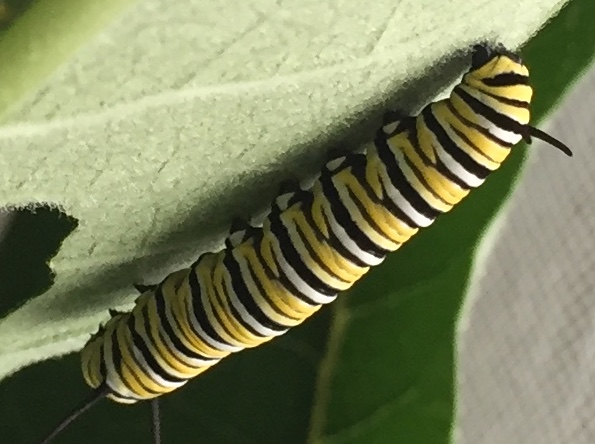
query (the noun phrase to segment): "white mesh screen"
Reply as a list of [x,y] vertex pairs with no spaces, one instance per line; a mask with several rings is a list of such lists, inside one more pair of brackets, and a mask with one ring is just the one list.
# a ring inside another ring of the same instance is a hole
[[567,96],[550,121],[542,128],[574,149],[574,158],[569,158],[540,141],[531,146],[532,156],[504,216],[489,234],[491,249],[479,263],[459,335],[457,444],[595,443],[595,157],[592,152],[595,147],[595,67],[592,67]]

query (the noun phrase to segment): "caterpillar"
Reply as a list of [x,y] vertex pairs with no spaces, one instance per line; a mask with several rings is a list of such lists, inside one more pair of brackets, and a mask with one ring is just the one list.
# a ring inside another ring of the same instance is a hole
[[284,182],[261,226],[256,226],[237,220],[233,222],[223,250],[203,253],[190,267],[172,273],[155,285],[134,285],[140,294],[131,312],[110,311],[111,319],[90,338],[81,351],[82,370],[85,381],[93,390],[90,398],[77,408],[41,442],[46,444],[79,415],[103,397],[126,405],[150,399],[153,407],[153,433],[155,443],[160,443],[158,397],[176,389],[233,353],[265,343],[299,324],[348,289],[368,271],[443,213],[447,212],[498,168],[518,142],[539,138],[572,157],[572,152],[565,144],[529,124],[532,93],[528,69],[518,55],[502,47],[480,44],[473,47],[471,66],[448,98],[428,104],[416,117],[388,111],[372,143],[364,151],[331,158],[309,187]]

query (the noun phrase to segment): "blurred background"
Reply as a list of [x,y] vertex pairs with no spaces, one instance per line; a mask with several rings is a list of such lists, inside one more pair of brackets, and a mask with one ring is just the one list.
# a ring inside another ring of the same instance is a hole
[[[534,114],[541,119],[539,127],[564,142],[575,151],[571,159],[538,141],[528,148],[519,148],[509,163],[474,196],[373,272],[347,296],[347,302],[337,310],[325,309],[301,327],[267,346],[237,355],[163,400],[163,443],[430,443],[552,443],[595,443],[595,358],[594,245],[595,211],[590,193],[595,189],[595,161],[587,154],[595,142],[595,32],[595,4],[590,0],[571,0],[566,8],[523,49],[536,91]],[[0,435],[12,443],[35,443],[88,393],[80,374],[77,353],[28,366],[0,382]],[[34,211],[0,211],[0,317],[11,313],[24,302],[48,289],[53,279],[47,264],[77,223],[56,209],[38,208]],[[127,407],[103,401],[54,441],[60,443],[151,442],[149,406]],[[0,1],[0,56],[5,35],[34,2]],[[330,359],[330,349],[340,318],[348,313],[349,327]],[[320,396],[320,371],[332,359],[338,362],[326,383],[325,394]]]

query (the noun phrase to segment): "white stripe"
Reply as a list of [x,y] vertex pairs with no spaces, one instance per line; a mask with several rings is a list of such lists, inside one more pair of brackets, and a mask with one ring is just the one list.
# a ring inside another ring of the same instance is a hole
[[[192,307],[189,307],[189,314],[191,322],[197,334],[209,345],[214,348],[222,351],[235,352],[244,349],[244,347],[240,345],[234,345],[221,342],[216,339],[209,336],[201,327],[194,315]],[[200,291],[201,305],[205,310],[207,321],[209,323],[209,314],[213,317],[212,308],[207,297],[205,287],[199,275],[197,275]],[[215,331],[217,330],[213,325],[212,327]],[[192,300],[192,304],[194,304],[195,300]],[[196,270],[191,271],[196,273]]]
[[[522,136],[514,132],[503,129],[499,127],[494,123],[477,113],[474,113],[474,120],[481,126],[489,131],[492,135],[505,142],[515,145],[522,139]],[[462,89],[469,94],[492,109],[485,101],[486,97],[482,92],[474,88],[469,87],[465,85],[461,85]],[[494,109],[494,111],[504,115],[522,125],[526,123],[519,122],[511,116],[501,113]]]
[[[465,143],[467,145],[455,131],[454,131],[452,126],[449,124],[442,127],[447,134],[450,139],[459,147],[459,149],[472,159],[473,163],[477,164],[483,168],[490,169],[490,168],[482,163],[475,160],[475,157],[467,153],[467,151],[461,148],[459,144],[455,141],[461,140],[461,143]],[[478,156],[484,159],[490,163],[497,163],[480,151],[475,149],[469,144],[470,149]]]
[[434,134],[430,132],[433,143],[437,156],[444,164],[449,171],[470,187],[475,188],[483,184],[484,180],[476,176],[467,170],[461,165],[448,153],[445,150],[439,143]]
[[385,239],[385,241],[394,244],[394,242],[386,237],[381,231],[377,231],[366,219],[365,210],[360,210],[355,200],[357,197],[353,199],[351,198],[349,189],[345,184],[341,183],[342,184],[335,185],[335,189],[339,195],[339,197],[346,209],[352,220],[356,220],[352,215],[354,214],[363,220],[363,227],[359,227],[359,225],[354,222],[358,229],[366,239],[378,249],[382,250],[386,248],[382,245],[379,245],[373,238],[368,235],[368,233],[372,232]]
[[149,376],[150,379],[157,382],[160,386],[170,388],[176,388],[182,386],[189,379],[188,376],[172,369],[173,371],[169,371],[170,366],[167,364],[168,369],[163,369],[173,377],[184,380],[180,382],[169,381],[164,379],[158,374],[153,371],[146,361],[141,351],[134,346],[133,348],[133,352],[137,360],[142,366],[142,371]]
[[369,266],[379,265],[384,259],[384,257],[379,258],[361,249],[349,236],[343,227],[339,224],[330,208],[330,203],[326,198],[323,207],[326,216],[330,225],[331,230],[343,246],[346,249],[353,255]]
[[[409,182],[408,177],[415,177],[416,175],[412,168],[410,166],[405,159],[404,153],[399,149],[395,154],[396,159],[397,157],[397,162],[405,178],[415,190],[416,186]],[[444,212],[436,208],[427,200],[424,197],[421,193],[418,193],[421,199],[425,202],[433,209],[441,213]],[[428,193],[432,195],[432,191],[428,189]],[[434,196],[436,200],[440,199]],[[433,222],[436,219],[432,219]]]
[[279,336],[286,332],[287,329],[280,331],[273,330],[259,323],[249,312],[241,302],[233,290],[232,281],[227,267],[224,272],[224,278],[228,295],[232,305],[239,313],[243,321],[248,324],[261,335],[266,337],[275,336]]
[[[207,315],[207,319],[211,324],[212,327],[216,332],[225,330],[221,323],[214,314],[215,310],[211,300],[208,296],[203,283],[199,280],[201,287],[201,301]],[[229,333],[225,332],[231,339],[235,343],[229,344],[232,347],[237,347],[236,351],[245,348],[242,341],[235,338]],[[216,292],[216,289],[213,288],[213,291]],[[227,339],[221,338],[223,339],[227,341]]]
[[279,262],[280,266],[286,277],[296,288],[299,292],[311,300],[316,304],[326,304],[332,302],[336,297],[336,295],[328,296],[320,293],[308,285],[296,272],[288,263],[283,255],[277,238],[273,236],[274,241],[271,244],[274,250],[276,258]]
[[[322,276],[312,268],[311,269],[312,274],[326,286],[332,288],[333,291],[338,292],[346,290],[344,282],[330,272],[325,270],[323,266],[318,262],[315,253],[311,254],[306,244],[303,240],[299,232],[298,225],[295,221],[291,221],[292,223],[291,227],[285,226],[294,244],[294,248],[298,251],[302,251],[305,252],[303,257],[300,253],[300,257],[309,269],[310,268],[308,264],[311,262],[317,265]],[[341,287],[337,287],[338,284]]]
[[[274,312],[285,319],[285,326],[289,328],[290,327],[297,325],[303,321],[303,319],[297,319],[291,318],[281,312],[277,311],[273,305],[269,301],[266,296],[261,293],[259,287],[256,283],[253,277],[252,273],[249,272],[250,268],[250,264],[244,255],[235,255],[234,251],[234,257],[238,263],[245,281],[248,288],[253,288],[258,291],[262,298],[261,304],[265,304],[271,312]],[[263,310],[264,314],[268,317],[265,310]],[[283,331],[283,333],[287,331],[287,329]]]
[[222,351],[235,352],[243,349],[243,347],[239,347],[233,346],[220,342],[215,339],[211,338],[202,328],[198,322],[193,312],[192,307],[188,307],[189,319],[193,329],[197,336],[210,346],[215,349]]
[[[188,378],[185,374],[180,372],[173,368],[163,359],[162,359],[168,368],[163,370],[174,378],[180,379],[184,379],[184,381],[178,382],[169,381],[163,378],[158,374],[153,371],[146,361],[144,356],[140,350],[136,346],[132,338],[131,333],[127,333],[126,336],[126,344],[129,348],[131,345],[132,352],[141,365],[140,371],[149,375],[149,378],[156,382],[163,387],[170,388],[177,388],[184,384]],[[144,340],[150,353],[152,353],[151,349],[151,345],[155,346],[155,343],[148,338],[143,334],[141,332],[137,331]],[[122,360],[123,365],[126,365],[124,357]],[[144,388],[142,383],[137,381],[140,386]],[[129,368],[129,370],[132,374],[136,373]],[[163,369],[160,362],[156,363]]]
[[[187,374],[179,371],[170,365],[168,361],[159,353],[159,359],[155,356],[158,365],[166,372],[177,378],[188,379]],[[142,364],[147,373],[150,374],[152,379],[156,380],[161,384],[169,388],[169,385],[162,382],[162,378],[154,373],[146,361],[141,351],[137,349],[136,345],[132,342],[135,356]],[[155,354],[151,348],[157,349],[155,342],[151,338],[148,332],[143,327],[142,331],[137,329],[136,331],[145,343],[150,353]],[[160,320],[159,325],[159,331],[158,333],[165,342],[170,346],[170,350],[173,350],[177,357],[177,351],[169,339],[162,327],[162,323]],[[210,365],[212,364],[206,362],[201,366]],[[154,351],[158,353],[158,349]]]
[[[438,140],[435,134],[428,128],[428,133],[431,139],[434,150],[439,158],[449,171],[468,186],[468,187],[475,188],[483,184],[484,180],[479,178],[467,170],[461,165],[448,153],[445,150]],[[425,120],[423,124],[427,127]],[[437,121],[440,126],[440,122],[437,119]]]
[[[388,173],[388,166],[383,163],[383,167],[380,171],[381,180],[388,195],[394,204],[398,207],[417,225],[421,227],[427,227],[433,223],[434,219],[429,218],[417,211],[393,184]],[[391,141],[387,140],[392,153],[397,157],[397,167],[400,168],[400,166],[404,161],[403,157],[399,158],[400,153],[400,149],[391,146]]]
[[[177,349],[162,326],[164,322],[160,322],[160,330],[162,337],[165,341],[169,347],[170,351],[174,351],[173,352],[181,363],[189,367],[193,367],[198,368],[206,366],[210,366],[216,364],[220,359],[206,359],[194,358],[186,355],[181,351]],[[170,322],[170,325],[176,325],[171,323],[171,319],[170,315],[169,310],[166,310],[167,321]],[[180,375],[180,377],[187,378],[186,373],[177,373],[175,369],[172,369],[174,372]],[[191,364],[186,364],[187,360]],[[190,346],[186,345],[188,348],[192,348]],[[182,343],[183,341],[180,339]]]
[[[122,396],[141,400],[144,398],[136,394],[129,390],[123,382],[113,364],[112,345],[108,346],[107,342],[113,342],[113,337],[108,341],[104,340],[102,346],[103,350],[104,362],[106,370],[106,374],[105,383],[109,386],[111,390]],[[114,332],[114,330],[110,330],[110,337]]]

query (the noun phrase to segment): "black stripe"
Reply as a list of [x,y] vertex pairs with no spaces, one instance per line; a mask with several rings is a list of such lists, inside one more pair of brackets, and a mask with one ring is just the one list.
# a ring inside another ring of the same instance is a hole
[[[160,324],[163,328],[164,331],[177,351],[186,356],[191,358],[204,359],[204,356],[190,349],[181,341],[167,317],[165,296],[161,283],[155,291],[155,301]],[[184,362],[180,362],[186,366],[192,366]],[[172,312],[172,317],[175,317]],[[174,360],[176,358],[174,353]]]
[[502,86],[527,85],[529,84],[529,80],[528,76],[523,75],[516,73],[503,73],[492,77],[480,79],[487,86],[495,87]]
[[[206,311],[203,307],[201,300],[201,291],[195,266],[191,270],[189,277],[189,284],[191,291],[191,297],[192,311],[196,320],[204,332],[211,338],[217,342],[228,345],[232,345],[219,336],[219,335],[209,321],[207,316]],[[211,347],[214,347],[208,343],[208,341],[204,341]],[[198,337],[202,336],[196,331]]]
[[[283,272],[280,262],[277,258],[277,254],[273,245],[271,245],[272,253],[272,258],[279,273],[277,277],[272,270],[267,267],[261,253],[257,250],[256,251],[267,275],[271,277],[271,279],[280,283],[290,294],[308,305],[315,307],[320,305],[298,290]],[[279,211],[277,207],[273,207],[273,211]],[[270,220],[270,215],[266,217]],[[275,236],[274,235],[271,231],[271,236]],[[274,242],[270,243],[274,245]]]
[[457,135],[460,138],[470,147],[476,152],[483,157],[490,160],[490,161],[495,162],[497,162],[485,153],[483,152],[471,141],[466,133],[460,130],[456,127],[452,126],[451,128]]
[[[133,363],[131,364],[125,361],[122,362],[122,365],[127,366],[131,374],[134,379],[143,389],[152,394],[157,395],[162,394],[162,392],[153,390],[145,385],[139,378],[133,370],[133,366],[145,376],[152,380],[150,375],[146,373],[146,371],[143,367],[143,365],[137,358],[134,353],[133,348],[137,347],[135,341],[134,316],[130,315],[128,318],[126,325],[131,334],[131,344],[125,344],[126,346],[130,346],[129,353]],[[129,386],[127,387],[136,394],[136,390]],[[144,355],[140,349],[139,350],[144,358]],[[138,395],[144,397],[144,395]]]
[[366,154],[362,154],[360,155],[354,156],[353,160],[351,161],[352,173],[364,191],[368,199],[375,204],[382,205],[382,201],[381,197],[377,196],[371,186],[368,182],[366,173],[368,164]]
[[[301,212],[309,228],[316,239],[321,244],[328,244],[332,250],[333,249],[341,254],[339,250],[342,246],[329,228],[329,237],[324,235],[314,220],[312,214],[314,199],[312,192],[309,192],[302,200]],[[338,276],[324,263],[320,259],[314,248],[307,240],[304,233],[299,224],[296,223],[296,229],[310,255],[319,265],[327,273],[344,282],[346,282]],[[320,212],[328,227],[328,221],[323,211]],[[334,240],[340,247],[335,249]],[[367,265],[363,264],[364,268]]]
[[[172,310],[171,317],[181,335],[191,344],[193,340],[187,335],[182,327],[182,319],[178,318]],[[209,357],[185,345],[186,349],[192,353],[192,356],[178,349],[180,351],[187,356],[194,358],[203,360],[208,361],[217,361],[217,359]],[[187,325],[191,330],[191,325],[188,319]],[[205,364],[200,366],[205,366],[209,365],[206,361]],[[184,307],[180,307],[184,313],[185,312]],[[189,364],[184,363],[185,366]],[[171,327],[169,323],[167,324]],[[172,327],[172,332],[174,331]],[[189,272],[192,273],[192,270]],[[185,315],[185,313],[182,314]]]
[[[501,103],[512,106],[524,109],[530,109],[530,103],[525,101],[504,97],[494,93],[489,92],[482,90],[479,91],[483,94]],[[473,86],[468,86],[471,87]]]
[[[84,347],[86,347],[93,342],[98,341],[99,343],[98,352],[99,350],[99,368],[98,370],[101,381],[101,384],[105,383],[107,372],[105,364],[104,353],[103,349],[105,340],[104,333],[105,335],[105,330],[102,325],[97,332],[91,336],[91,338],[87,342]],[[92,367],[93,355],[91,354],[90,358],[87,365],[87,373],[91,374],[95,374]]]
[[[310,244],[306,236],[306,235],[299,223],[295,223],[295,227],[297,232],[309,255],[312,259],[323,271],[332,276],[339,281],[346,282],[345,280],[340,277],[321,260],[319,255],[312,244]],[[326,243],[324,239],[320,239],[317,235],[315,228],[309,225],[308,229],[309,228],[317,239],[318,243],[324,244]],[[335,288],[334,290],[337,292],[340,290]]]
[[[248,322],[243,319],[238,311],[231,302],[226,293],[233,289],[228,289],[225,281],[222,281],[224,294],[221,295],[213,285],[213,294],[216,301],[223,310],[229,310],[229,313],[224,314],[229,318],[232,318],[250,333],[259,337],[267,337],[254,329]],[[221,317],[213,306],[213,313],[219,322],[222,328],[233,338],[240,343],[245,344],[244,338],[237,336],[225,326]],[[211,282],[214,282],[214,276],[211,274]],[[227,304],[224,304],[223,298],[226,298]],[[233,326],[233,323],[230,319],[230,322]],[[219,265],[223,267],[223,264]]]
[[[138,333],[134,327],[133,321],[129,321],[129,327],[134,336],[133,337],[135,344],[145,359],[150,368],[156,373],[160,375],[163,379],[174,382],[180,382],[185,380],[185,378],[179,378],[168,373],[157,361],[153,352],[140,333]],[[152,343],[155,353],[159,353],[156,346],[156,342],[151,325],[149,310],[148,304],[144,306],[140,315],[146,333],[149,339]],[[157,334],[161,340],[161,342],[164,342],[163,338],[160,333],[159,328],[157,328]],[[173,354],[167,343],[163,345]],[[158,318],[156,321],[161,322]],[[163,361],[167,361],[164,357]]]
[[448,105],[449,109],[455,114],[457,118],[467,126],[472,128],[479,132],[483,136],[497,144],[502,147],[500,148],[509,149],[515,145],[500,139],[494,135],[487,129],[475,122],[470,121],[460,114],[453,104],[449,100]]
[[[433,196],[436,199],[440,201],[446,205],[452,205],[446,201],[443,197],[434,190],[427,181],[422,172],[414,163],[408,155],[404,155],[405,162],[425,189],[429,191]],[[426,168],[435,169],[435,165],[430,165]],[[439,211],[440,215],[443,212],[437,209],[436,211]],[[422,160],[423,162],[423,156],[421,156]]]
[[[274,302],[270,297],[258,276],[255,272],[253,268],[249,266],[248,268],[254,282],[263,298],[267,301],[270,307],[278,314],[286,317],[293,320],[301,320],[301,317],[294,317],[287,314],[282,311]],[[256,246],[255,246],[254,250],[257,260],[265,274],[265,278],[276,283],[277,279],[272,272],[265,263]],[[284,330],[289,327],[284,326]],[[246,259],[249,265],[250,262]]]
[[[116,372],[118,373],[119,377],[129,390],[134,391],[130,389],[127,385],[124,379],[121,374],[122,360],[123,359],[116,339],[115,331],[114,329],[111,343],[112,355],[112,362]],[[114,392],[118,394],[119,392],[110,387]],[[109,379],[108,382],[109,384]]]
[[[120,378],[123,384],[134,394],[139,397],[145,397],[142,395],[137,393],[137,391],[128,383],[127,378],[124,377],[123,372],[123,368],[128,365],[124,361],[121,351],[121,346],[117,339],[116,331],[114,329],[112,339],[112,356],[114,367]],[[132,370],[130,373],[131,377],[145,389],[147,388],[142,384],[140,382]],[[157,394],[160,392],[155,392],[150,390],[146,390],[153,394]]]
[[[184,380],[171,375],[163,368],[159,364],[150,348],[146,343],[144,338],[138,332],[135,327],[136,316],[131,316],[127,326],[131,333],[134,345],[139,351],[152,371],[157,374],[165,380],[175,382]],[[147,336],[149,337],[156,352],[155,341],[153,337],[149,318],[148,306],[145,305],[139,315],[145,329]]]
[[[408,139],[418,154],[429,168],[436,170],[439,173],[447,180],[453,183],[463,190],[468,190],[471,188],[457,176],[448,170],[441,160],[436,157],[435,162],[430,160],[425,154],[421,148],[418,136],[417,124],[411,128],[411,129],[408,135]],[[418,116],[417,118],[422,118]]]
[[[177,350],[189,357],[203,360],[208,361],[217,361],[216,359],[207,356],[187,346],[180,341],[180,343],[184,345],[186,350],[190,352],[188,353],[185,352],[178,347],[177,348],[176,342],[172,340],[173,343]],[[172,306],[171,317],[175,325],[180,333],[190,344],[193,342],[193,338],[189,337],[182,327],[182,320],[173,312],[173,308]],[[167,325],[170,329],[165,332],[170,338],[172,334],[176,337],[176,340],[180,340],[179,339],[172,326],[167,321]],[[182,311],[182,316],[187,316],[187,311],[184,303],[184,306],[179,307]],[[163,295],[163,291],[162,287],[156,285],[153,291],[155,292],[159,290]],[[171,350],[166,342],[164,342],[165,345],[173,354],[174,350]],[[187,326],[192,330],[191,324],[188,320]],[[205,362],[203,366],[209,366],[208,362]],[[168,320],[161,320],[161,323],[165,322]],[[181,364],[188,366],[187,362]],[[157,307],[159,311],[159,306],[157,303]],[[191,269],[190,273],[194,272]],[[193,368],[195,366],[189,365]],[[200,337],[197,333],[196,336]],[[162,336],[162,341],[164,340]]]
[[[405,131],[407,129],[411,128],[411,126],[415,124],[415,117],[411,116],[401,115],[400,119],[392,122],[385,122],[381,128],[378,131],[376,136],[381,137],[390,138],[401,132]],[[384,126],[393,123],[395,123],[398,122],[395,128],[392,132],[388,133],[384,132]]]
[[[362,268],[368,267],[368,265],[350,251],[341,243],[339,239],[334,233],[331,228],[330,223],[322,205],[321,206],[320,216],[324,218],[324,222],[327,228],[328,236],[321,232],[312,215],[312,205],[304,210],[304,214],[310,226],[318,232],[321,236],[326,238],[330,246],[341,256],[356,266]],[[325,200],[325,195],[321,197]]]
[[[458,86],[455,91],[467,104],[473,111],[487,119],[503,130],[510,131],[522,136],[524,133],[524,125],[519,124],[518,122],[507,116],[498,112],[476,98],[472,96],[463,89]],[[493,139],[499,141],[504,146],[511,146],[506,142],[502,141],[492,135]]]
[[[392,184],[404,197],[416,211],[428,218],[433,220],[441,213],[426,202],[414,187],[408,182],[388,144],[387,138],[377,137],[375,142],[380,158],[386,167]],[[402,210],[404,217],[403,221],[411,227],[417,228],[419,226]],[[388,195],[385,200],[392,201]]]
[[[370,193],[367,190],[372,191],[368,186],[365,174],[366,157],[365,154],[357,154],[359,155],[350,156],[353,158],[348,160],[352,168],[352,172],[360,188],[364,191],[365,197],[373,204],[382,205],[375,196],[370,197]],[[352,201],[354,202],[362,216],[371,228],[380,236],[392,242],[392,240],[385,235],[382,229],[368,212],[366,207],[353,191],[350,187],[346,187],[348,193]],[[377,247],[382,250],[387,254],[393,251],[379,246]]]
[[[365,207],[357,197],[357,195],[348,187],[346,187],[348,193],[351,199],[355,204],[359,211],[361,215],[368,225],[380,236],[388,240],[387,236],[383,232],[376,222],[367,211]],[[383,251],[385,255],[389,254],[392,251],[378,245],[373,241],[379,251]]]
[[[113,395],[121,399],[130,400],[135,402],[143,398],[142,397],[128,396],[122,394],[111,386],[110,382],[107,378],[107,369],[105,359],[104,344],[105,346],[105,337],[101,337],[101,343],[99,348],[100,358],[100,367],[99,371],[102,378],[101,386],[102,385],[106,386],[109,390],[109,394]],[[116,364],[114,350],[112,346],[112,359],[115,368]],[[103,336],[105,330],[102,326],[99,331],[95,335],[101,334]],[[119,357],[121,363],[121,355],[116,347],[116,353]],[[116,343],[114,342],[112,337],[112,344]]]
[[[352,171],[358,180],[358,182],[366,194],[367,198],[372,202],[385,208],[388,209],[391,214],[395,215],[396,210],[399,214],[395,216],[409,226],[415,229],[415,225],[411,225],[405,220],[409,220],[413,224],[408,218],[403,212],[390,201],[395,210],[394,211],[390,210],[386,204],[386,193],[383,189],[383,197],[378,197],[367,180],[366,172],[367,162],[359,162],[359,161],[354,164]],[[413,171],[417,174],[418,170],[414,166],[410,165]],[[375,148],[380,158],[380,153],[378,147]],[[379,177],[380,185],[382,188],[382,182]],[[390,149],[386,144],[384,147]],[[405,155],[405,158],[408,162],[408,159]]]
[[433,133],[441,147],[460,165],[468,172],[481,179],[485,179],[491,171],[477,162],[451,139],[443,127],[438,121],[432,111],[431,107],[426,107],[422,112],[424,123],[427,127],[429,131]]
[[[383,199],[379,198],[371,187],[367,180],[366,173],[366,163],[359,163],[359,162],[354,165],[353,170],[355,176],[358,177],[358,182],[366,193],[367,197],[374,203],[382,206],[386,208],[386,205]],[[418,169],[405,154],[404,159],[416,176],[436,198],[444,202],[429,186],[421,173]],[[408,217],[397,207],[393,203],[393,207],[403,216],[397,214],[397,217],[411,227],[416,228],[412,225],[410,225],[403,219]],[[379,157],[380,155],[378,147],[376,147]],[[390,149],[386,144],[384,148]],[[396,214],[392,211],[388,211],[394,215]],[[414,224],[412,220],[410,224]]]
[[299,254],[294,245],[290,235],[287,229],[282,222],[280,218],[281,214],[278,210],[274,210],[269,217],[271,224],[271,232],[275,235],[278,240],[281,253],[285,258],[287,262],[295,271],[305,283],[317,292],[327,296],[332,296],[336,294],[336,290],[329,286],[315,275],[306,265]]
[[279,324],[267,317],[255,301],[248,288],[242,275],[242,272],[240,267],[233,255],[233,251],[226,251],[224,259],[224,264],[227,269],[231,279],[233,290],[240,302],[258,323],[274,331],[282,331],[287,330],[287,327]]
[[386,254],[383,249],[378,248],[360,229],[352,219],[348,210],[341,199],[336,189],[332,180],[332,176],[326,168],[321,176],[321,183],[323,191],[330,205],[330,209],[339,225],[346,231],[348,237],[362,250],[378,258],[384,258]]

